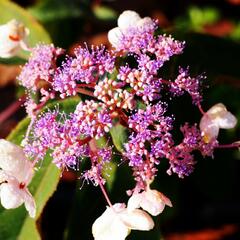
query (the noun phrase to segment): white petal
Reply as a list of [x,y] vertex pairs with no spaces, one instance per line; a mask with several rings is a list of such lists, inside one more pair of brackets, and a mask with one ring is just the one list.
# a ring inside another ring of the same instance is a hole
[[121,38],[123,34],[120,28],[118,27],[111,29],[108,33],[108,39],[111,44],[116,48],[118,47],[121,40]]
[[216,104],[209,109],[206,113],[210,116],[212,117],[221,115],[222,113],[227,112],[227,110],[224,104],[220,103]]
[[219,132],[219,128],[227,129],[235,127],[237,123],[237,121],[236,117],[229,112],[228,112],[226,108],[222,103],[218,103],[212,107],[205,113],[200,122],[200,128],[204,137],[205,142],[209,142],[212,138],[217,138]]
[[161,198],[166,205],[170,207],[173,207],[171,200],[162,193],[159,194],[161,194]]
[[138,194],[134,194],[129,198],[127,207],[130,211],[135,209],[140,208],[140,204],[142,200],[142,193],[136,193]]
[[235,127],[237,120],[234,115],[233,115],[229,112],[228,112],[226,108],[222,103],[218,103],[209,109],[205,115],[206,115],[216,124],[221,128],[227,129]]
[[26,210],[27,210],[31,218],[34,218],[36,215],[36,206],[35,201],[33,197],[30,192],[26,189],[24,189],[23,192],[23,196]]
[[237,120],[235,116],[229,112],[226,112],[226,113],[223,118],[219,118],[218,120],[218,124],[220,128],[225,129],[230,129],[235,127],[237,123]]
[[167,205],[171,207],[172,207],[172,203],[171,202],[165,195],[160,192],[156,190],[153,190],[149,188],[147,190],[142,192],[143,193],[133,194],[132,197],[129,199],[128,204],[128,209],[131,210],[138,208],[140,208],[140,207],[149,213],[153,216],[157,216],[158,215],[164,210],[166,204]]
[[0,170],[0,184],[3,183],[8,180],[9,176],[9,175],[4,172],[6,171]]
[[153,21],[150,17],[146,17],[141,19],[137,22],[137,26],[145,29],[145,30],[153,28]]
[[122,29],[131,27],[135,27],[137,23],[141,18],[138,13],[137,13],[134,11],[126,10],[128,11],[125,11],[119,16],[118,21],[118,26]]
[[9,209],[16,208],[20,206],[23,202],[24,200],[22,197],[22,193],[21,191],[16,184],[4,183],[0,185],[0,193],[1,203],[4,208]]
[[92,232],[95,240],[123,240],[126,238],[130,231],[128,227],[121,221],[118,215],[118,211],[119,213],[125,209],[125,205],[124,204],[118,205],[120,204],[115,204],[114,206],[113,204],[113,209],[109,207],[107,207],[106,211],[95,221],[92,227]]
[[209,142],[213,139],[217,138],[217,137],[219,133],[219,126],[217,122],[212,119],[211,118],[207,113],[201,118],[200,123],[200,129],[204,137],[204,141],[208,143]]
[[9,38],[9,32],[10,34],[9,28],[7,24],[0,26],[0,57],[7,58],[7,57],[11,57],[11,52],[13,51],[14,53],[14,49],[18,48],[18,42],[11,41]]
[[153,216],[157,216],[158,215],[163,211],[165,207],[165,203],[162,201],[161,196],[159,193],[159,192],[151,190],[152,191],[145,192],[144,197],[145,195],[144,201],[141,202],[141,207],[148,212]]
[[27,159],[24,153],[22,148],[10,142],[3,139],[0,139],[0,168],[17,178],[19,182],[24,182],[27,184],[31,181],[33,173],[33,170],[31,162]]
[[[25,37],[27,36],[29,32],[24,26],[24,25],[15,20],[12,20],[7,23],[3,25],[0,26],[0,57],[8,58],[9,57],[15,56],[21,48],[21,44],[20,43],[21,41],[25,41]],[[13,38],[16,37],[16,39]]]
[[130,211],[127,210],[121,213],[120,215],[121,219],[127,227],[134,230],[138,230],[147,231],[153,229],[154,225],[154,223],[151,217],[145,212],[141,210],[137,209]]

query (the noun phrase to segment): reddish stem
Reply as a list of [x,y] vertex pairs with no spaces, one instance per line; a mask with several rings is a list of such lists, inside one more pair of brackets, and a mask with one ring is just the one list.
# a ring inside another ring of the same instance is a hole
[[121,119],[127,124],[128,124],[128,116],[120,109],[118,109],[118,112]]
[[161,81],[160,79],[161,83],[169,85],[173,84],[174,83],[167,80],[161,79]]
[[77,88],[77,92],[79,93],[93,97],[95,97],[93,93],[93,92],[87,90],[83,88]]
[[[98,174],[97,176],[99,184],[99,185],[104,196],[109,206],[112,207],[112,204],[104,187]],[[89,142],[89,146],[93,154],[97,154],[98,149],[96,143],[95,139],[93,139]],[[92,163],[93,165],[93,162]]]
[[240,148],[240,142],[239,143],[225,144],[219,145],[215,148]]
[[3,111],[0,114],[0,123],[4,122],[7,119],[17,111],[25,101],[26,100],[26,96],[25,95],[23,96],[14,102]]
[[83,138],[85,139],[78,140],[78,143],[81,145],[83,145],[91,141],[92,139],[92,137],[88,136],[90,137]]
[[206,114],[205,113],[200,103],[198,103],[197,106],[198,107],[200,112],[201,112],[202,115]]
[[82,84],[77,84],[77,87],[81,88],[85,87],[90,88],[94,88],[96,84],[94,83],[88,84],[80,83]]
[[113,207],[111,202],[104,187],[102,184],[101,180],[99,178],[99,185],[104,196],[107,202],[110,207]]

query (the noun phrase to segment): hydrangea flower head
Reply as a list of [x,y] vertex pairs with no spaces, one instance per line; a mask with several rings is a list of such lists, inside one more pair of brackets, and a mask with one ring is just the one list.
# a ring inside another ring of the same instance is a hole
[[200,128],[205,142],[208,142],[212,140],[212,139],[216,139],[219,133],[219,128],[226,129],[230,129],[235,127],[237,123],[237,120],[235,116],[227,110],[225,106],[221,103],[218,103],[212,107],[205,113],[201,119],[200,124]]
[[0,57],[5,58],[13,57],[14,56],[22,49],[27,50],[26,38],[29,33],[29,29],[28,29],[21,23],[14,19],[1,26],[0,24]]
[[92,227],[92,232],[95,240],[123,240],[127,237],[131,230],[139,230],[146,231],[150,230],[154,227],[154,223],[151,217],[145,212],[141,210],[137,209],[131,210],[131,211],[126,208],[125,204],[121,203],[115,203],[112,207],[108,207],[105,211],[94,223]]
[[30,217],[34,218],[36,213],[36,209],[35,202],[32,196],[27,187],[31,180],[33,176],[33,167],[30,161],[26,157],[22,149],[16,145],[1,138],[0,143],[0,195],[1,203],[4,208],[9,209],[15,208],[19,207],[23,202],[26,208],[29,213]]

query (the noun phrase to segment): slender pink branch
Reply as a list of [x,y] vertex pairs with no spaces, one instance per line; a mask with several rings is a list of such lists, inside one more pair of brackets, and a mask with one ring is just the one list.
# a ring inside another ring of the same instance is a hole
[[87,90],[82,88],[77,88],[77,92],[79,93],[93,97],[94,97],[94,96],[93,92]]
[[197,105],[199,109],[199,110],[202,114],[203,116],[205,114],[204,110],[202,108],[201,104],[199,102]]
[[85,87],[90,88],[94,88],[96,84],[94,83],[88,84],[80,83],[82,84],[77,84],[77,87],[81,88]]
[[26,100],[26,96],[25,95],[23,96],[14,102],[3,111],[0,114],[0,123],[4,122],[7,119],[17,111],[25,101]]
[[[99,176],[98,174],[97,176],[99,185],[104,196],[109,206],[112,207],[112,204],[105,189]],[[89,142],[89,146],[93,154],[97,154],[97,145],[95,139],[93,139]]]
[[235,142],[237,143],[227,144],[218,145],[216,148],[240,148],[240,142]]
[[36,116],[39,112],[39,110],[41,110],[50,98],[50,96],[46,96],[48,97],[45,97],[44,101],[43,101],[37,105],[37,106],[34,110],[36,114]]
[[36,164],[39,160],[39,157],[38,156],[36,157],[35,158],[32,162],[32,167],[34,168]]
[[109,206],[112,207],[112,204],[110,200],[104,187],[100,179],[99,180],[99,185],[104,196]]
[[25,139],[27,139],[29,137],[31,129],[34,123],[34,118],[31,118],[30,124],[29,124],[25,135]]
[[174,83],[167,80],[161,79],[160,78],[161,83],[169,85],[173,84]]

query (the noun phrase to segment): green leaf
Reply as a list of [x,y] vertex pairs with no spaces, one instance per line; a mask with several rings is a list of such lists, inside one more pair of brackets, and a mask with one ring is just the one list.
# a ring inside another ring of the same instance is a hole
[[79,96],[74,96],[76,97],[71,97],[67,99],[58,101],[54,101],[48,104],[43,110],[44,111],[48,110],[49,109],[53,110],[54,109],[57,107],[60,111],[64,111],[67,115],[68,114],[74,111],[77,105],[81,100]]
[[[34,19],[30,13],[16,4],[8,0],[1,0],[0,3],[0,11],[1,13],[0,24],[4,24],[11,20],[11,19],[15,19],[23,23],[30,30],[30,34],[28,37],[28,42],[30,47],[34,47],[37,43],[42,42],[47,43],[51,43],[51,39],[49,35],[41,25]],[[20,55],[21,58],[27,59],[27,58],[29,54],[28,52],[22,51]],[[20,60],[16,58],[16,65]],[[13,60],[9,59],[9,63],[13,63]],[[4,63],[8,62],[5,58]],[[0,64],[2,62],[1,58],[0,60]]]
[[103,177],[106,179],[106,185],[108,190],[111,191],[111,190],[113,186],[116,174],[117,168],[118,167],[116,162],[111,161],[111,162],[105,164],[103,169],[102,172]]
[[47,22],[65,19],[70,18],[76,18],[81,17],[83,13],[82,9],[79,8],[79,4],[77,1],[61,0],[43,0],[45,1],[40,1],[34,6],[30,8],[29,9],[32,14],[38,19],[43,22]]
[[114,20],[117,18],[117,13],[112,9],[108,7],[100,5],[96,5],[95,7],[94,5],[93,12],[96,17],[97,18],[101,20],[107,21]]
[[191,24],[194,30],[200,30],[204,25],[208,24],[212,24],[219,20],[220,16],[220,15],[219,11],[215,8],[205,7],[207,8],[202,8],[202,9],[195,6],[191,7],[190,6],[188,14],[190,19]]
[[202,31],[204,26],[206,25],[210,25],[215,23],[221,18],[220,13],[218,9],[213,7],[208,7],[200,8],[196,6],[191,6],[187,11],[187,15],[185,16],[181,16],[176,18],[175,23],[175,27],[183,32],[195,30],[194,31],[200,32]]
[[[108,190],[111,191],[112,188],[115,180],[115,177],[117,169],[117,163],[112,158],[112,161],[104,164],[102,172],[102,174],[106,181],[106,185]],[[98,148],[103,148],[107,146],[108,144],[108,143],[105,137],[102,137],[97,140],[96,141]]]
[[0,58],[0,64],[4,64],[17,65],[21,65],[25,64],[26,60],[26,59],[18,57],[13,57],[9,58]]
[[[204,34],[200,34],[192,33],[182,35],[179,31],[178,34],[175,35],[177,39],[181,39],[186,41],[186,46],[184,50],[184,53],[177,57],[178,60],[176,65],[179,65],[185,67],[190,64],[190,69],[198,74],[202,72],[206,72],[207,76],[213,75],[215,79],[216,78],[222,76],[228,76],[236,78],[240,77],[239,59],[240,49],[240,44],[227,39],[220,38]],[[223,61],[224,58],[228,61]]]
[[42,23],[47,30],[51,36],[54,43],[58,46],[67,49],[72,46],[73,42],[78,41],[79,37],[83,33],[85,24],[87,22],[92,21],[92,15],[90,7],[91,1],[85,0],[41,0],[39,1],[35,1],[35,4],[28,9],[31,14]]
[[240,22],[239,22],[237,23],[236,24],[236,25],[233,31],[231,32],[230,37],[235,40],[238,40],[239,42],[240,38]]
[[127,142],[127,129],[125,127],[118,123],[119,124],[117,124],[113,127],[110,129],[110,133],[112,138],[113,143],[118,151],[121,152],[123,152],[124,148],[123,144]]
[[[34,219],[30,218],[24,206],[22,206],[16,209],[7,210],[0,207],[0,239],[9,240],[13,240],[17,239],[22,240],[40,240],[41,238],[37,229],[36,222],[40,216],[48,200],[52,195],[56,189],[59,179],[60,175],[60,171],[52,162],[51,156],[47,155],[42,162],[40,168],[36,172],[32,180],[32,181],[28,187],[34,198],[36,202],[37,208],[36,218]],[[23,138],[30,120],[27,118],[23,119],[8,137],[8,140],[15,143],[19,145]],[[65,100],[58,102],[58,108],[68,113],[73,111],[79,101],[78,97]],[[56,107],[57,101],[48,105],[45,109],[51,109]]]

